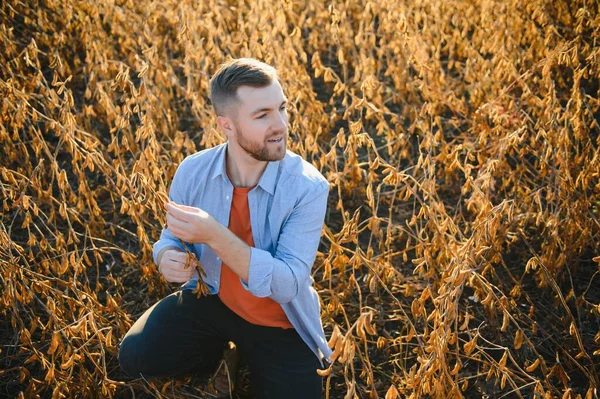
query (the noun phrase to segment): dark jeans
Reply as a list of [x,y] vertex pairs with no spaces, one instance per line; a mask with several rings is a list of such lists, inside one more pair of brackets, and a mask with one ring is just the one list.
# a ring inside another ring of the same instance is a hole
[[189,290],[180,290],[162,299],[146,311],[135,323],[120,343],[118,358],[122,369],[129,376],[136,377],[141,374],[145,377],[174,377],[198,373],[207,374],[215,371],[228,340],[235,343],[242,358],[249,367],[252,388],[257,398],[321,398],[322,378],[315,372],[320,366],[319,361],[295,330],[261,326],[249,323],[229,309],[216,295],[199,298]]

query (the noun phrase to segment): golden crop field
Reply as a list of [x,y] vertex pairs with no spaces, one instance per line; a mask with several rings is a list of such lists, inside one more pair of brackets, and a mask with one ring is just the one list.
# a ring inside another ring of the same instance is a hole
[[161,398],[210,397],[211,384],[196,375],[184,379],[130,380],[120,370],[116,356],[119,341],[145,309],[178,287],[163,280],[153,263],[151,250],[166,217],[161,203],[179,163],[189,154],[223,142],[208,101],[208,81],[221,62],[250,55],[277,67],[290,105],[290,148],[316,166],[330,182],[329,208],[313,275],[322,301],[322,320],[336,360],[324,378],[324,398],[598,398],[600,364],[600,4],[589,0],[310,0],[302,1],[226,0],[6,0],[0,6],[0,397],[152,397]]

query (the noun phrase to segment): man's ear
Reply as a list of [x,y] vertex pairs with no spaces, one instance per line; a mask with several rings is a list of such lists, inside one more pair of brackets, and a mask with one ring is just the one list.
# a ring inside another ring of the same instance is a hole
[[216,121],[218,126],[228,138],[233,137],[233,136],[235,132],[235,128],[233,122],[231,118],[226,116],[217,116],[217,117]]

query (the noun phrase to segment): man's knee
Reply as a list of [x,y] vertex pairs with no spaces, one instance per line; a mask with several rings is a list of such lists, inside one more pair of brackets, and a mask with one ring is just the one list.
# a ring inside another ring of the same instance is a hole
[[118,360],[122,371],[126,374],[131,377],[138,377],[143,370],[140,369],[140,357],[136,350],[135,339],[131,337],[126,336],[122,341],[119,346],[118,355]]
[[156,332],[160,331],[160,327],[155,327],[163,324],[163,319],[161,315],[169,312],[168,305],[177,299],[169,296],[155,304],[144,313],[134,324],[119,344],[118,357],[119,364],[122,370],[130,377],[139,377],[142,372],[145,377],[148,372],[152,372],[156,362],[152,357],[153,350],[148,350],[147,345],[152,345],[156,343]]

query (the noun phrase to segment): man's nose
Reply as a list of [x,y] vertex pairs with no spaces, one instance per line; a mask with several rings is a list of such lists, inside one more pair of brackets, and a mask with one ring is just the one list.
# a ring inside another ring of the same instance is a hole
[[286,112],[284,112],[280,111],[276,113],[273,129],[276,130],[282,130],[286,128],[287,127],[288,119]]

